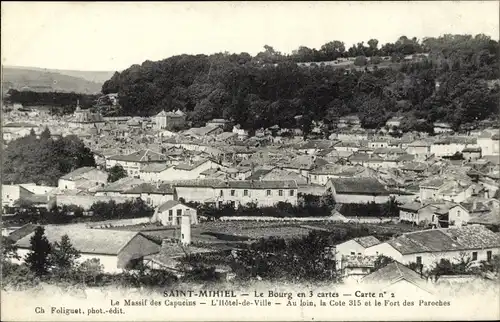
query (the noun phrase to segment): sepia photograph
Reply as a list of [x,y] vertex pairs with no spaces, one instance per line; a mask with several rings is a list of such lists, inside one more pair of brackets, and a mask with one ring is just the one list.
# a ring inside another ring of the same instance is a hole
[[376,1],[42,2],[2,2],[1,7],[1,266],[1,321],[305,321],[500,320],[500,43],[500,1]]

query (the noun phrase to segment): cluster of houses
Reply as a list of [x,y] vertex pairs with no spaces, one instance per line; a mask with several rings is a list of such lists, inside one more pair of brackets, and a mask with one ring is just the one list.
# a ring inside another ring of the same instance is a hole
[[[467,283],[479,277],[473,275],[441,276],[439,281],[428,279],[429,273],[441,260],[446,260],[453,264],[468,263],[469,267],[478,267],[485,262],[492,262],[495,256],[500,256],[500,234],[493,232],[482,225],[469,225],[467,226],[422,230],[404,233],[385,241],[381,241],[373,236],[358,237],[337,245],[333,249],[338,272],[347,280],[371,284],[383,284],[386,291],[398,289],[413,292],[420,294],[433,294],[437,282],[441,283],[449,279],[461,279],[460,283]],[[379,271],[375,269],[376,262],[382,255],[393,263],[382,267]]]
[[[13,206],[18,199],[28,199],[44,206],[50,202],[62,205],[72,202],[87,209],[93,201],[112,200],[120,202],[139,196],[154,208],[169,200],[183,200],[220,206],[227,203],[236,206],[252,203],[261,206],[271,206],[283,201],[296,205],[300,194],[322,195],[330,192],[337,203],[385,203],[391,196],[401,203],[399,220],[437,228],[472,223],[496,223],[498,219],[498,197],[500,169],[499,130],[492,127],[458,136],[444,129],[447,124],[435,123],[437,136],[427,136],[421,133],[409,133],[399,138],[363,130],[358,116],[350,115],[339,119],[338,130],[327,139],[304,140],[299,134],[276,126],[258,131],[252,136],[238,125],[231,127],[229,121],[222,119],[209,120],[204,127],[188,128],[185,113],[179,110],[170,112],[162,111],[152,118],[106,117],[77,107],[73,115],[64,120],[52,120],[44,114],[39,116],[45,125],[67,127],[94,152],[97,168],[80,168],[60,178],[58,187],[49,187],[50,192],[44,194],[32,193],[22,185],[3,185],[3,205]],[[108,170],[120,165],[128,176],[114,183],[107,183]],[[4,124],[4,129],[15,128],[25,135],[33,128],[40,133],[41,127],[21,122]],[[387,127],[399,127],[402,117],[395,117],[387,121]],[[52,136],[57,136],[61,129],[55,129]],[[4,138],[15,138],[4,131]]]
[[[451,257],[461,252],[469,252],[473,259],[489,260],[498,251],[497,236],[486,229],[500,226],[499,184],[500,168],[499,129],[489,128],[460,135],[452,133],[450,125],[440,122],[434,124],[436,136],[428,136],[421,133],[408,133],[399,138],[362,129],[360,119],[355,115],[339,118],[337,131],[329,137],[304,140],[300,129],[281,129],[276,126],[251,133],[223,119],[213,119],[201,127],[190,127],[183,111],[162,111],[152,118],[129,117],[107,117],[77,107],[73,115],[62,120],[37,111],[38,125],[30,122],[34,116],[14,114],[17,121],[3,124],[3,139],[7,143],[34,130],[37,135],[48,126],[54,138],[71,134],[79,136],[94,153],[97,166],[77,169],[59,178],[57,188],[33,184],[2,184],[2,206],[17,207],[27,204],[42,207],[77,205],[87,210],[96,202],[113,200],[118,203],[139,198],[156,210],[153,217],[146,220],[168,226],[182,226],[183,218],[188,216],[190,225],[198,223],[199,216],[189,203],[210,204],[215,207],[249,205],[260,207],[273,206],[281,202],[298,205],[303,195],[331,195],[337,204],[366,203],[384,204],[393,196],[399,203],[399,221],[434,229],[405,234],[391,241],[381,242],[373,237],[354,240],[345,245],[337,245],[336,250],[340,257],[338,269],[366,273],[373,262],[366,256],[387,255],[404,264],[411,262],[427,266],[439,256]],[[122,266],[145,255],[151,265],[161,265],[159,245],[154,246],[141,233],[117,232],[112,237],[96,232],[92,242],[81,241],[82,249],[95,249],[94,241],[104,247],[102,254],[109,255]],[[127,176],[114,182],[108,182],[109,170],[117,166],[123,167]],[[401,126],[402,117],[394,117],[386,123],[388,129]],[[135,259],[129,256],[138,244],[148,251]],[[481,242],[473,242],[470,235],[481,236]],[[180,251],[172,245],[169,255]],[[81,233],[74,231],[75,244]],[[24,237],[18,240],[21,247],[25,241]],[[315,123],[313,132],[322,125]],[[59,236],[55,226],[54,239]],[[107,242],[110,237],[117,242]]]

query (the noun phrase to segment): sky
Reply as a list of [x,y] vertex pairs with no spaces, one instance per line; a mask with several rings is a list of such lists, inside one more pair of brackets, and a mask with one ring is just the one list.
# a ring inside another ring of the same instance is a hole
[[255,2],[154,2],[75,2],[71,3],[45,2],[3,2],[1,9],[2,65],[93,71],[119,71],[147,60],[160,60],[177,54],[208,54],[227,51],[231,53],[247,52],[254,55],[261,51],[266,44],[283,53],[289,53],[301,46],[316,48],[332,40],[344,41],[347,48],[355,43],[375,38],[382,44],[395,41],[402,35],[419,38],[436,37],[447,33],[456,34],[486,34],[497,40],[499,33],[499,1],[399,2],[374,2]]

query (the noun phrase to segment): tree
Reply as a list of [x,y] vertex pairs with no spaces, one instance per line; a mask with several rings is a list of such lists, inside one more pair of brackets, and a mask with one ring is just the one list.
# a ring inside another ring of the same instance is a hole
[[357,66],[363,66],[367,65],[368,60],[367,59],[365,56],[357,56],[354,61],[354,65]]
[[370,60],[370,63],[374,65],[377,65],[381,63],[382,61],[381,57],[379,56],[372,56]]
[[375,259],[373,271],[375,271],[395,261],[394,260],[394,259],[390,257],[384,255],[380,255]]
[[437,278],[442,275],[464,275],[464,274],[468,275],[474,273],[474,269],[471,267],[472,262],[471,258],[465,255],[461,255],[459,259],[454,261],[451,261],[447,259],[442,259],[438,262],[436,262],[433,268],[428,272]]
[[5,149],[3,155],[5,156],[2,171],[2,181],[8,183],[18,183],[35,182],[35,183],[55,186],[61,176],[83,166],[95,166],[95,160],[93,154],[87,146],[77,137],[73,135],[67,136],[57,140],[45,139],[50,135],[50,131],[45,131],[44,135],[39,139],[32,135],[13,140]]
[[10,239],[3,236],[1,237],[0,238],[0,245],[2,257],[2,262],[12,259],[19,259],[19,255],[17,253],[17,247],[14,242]]
[[108,172],[108,182],[114,182],[125,177],[127,177],[127,173],[121,165],[117,164],[109,169]]
[[42,226],[38,226],[35,230],[34,234],[30,240],[31,247],[30,252],[26,257],[25,261],[29,266],[31,271],[35,273],[37,276],[41,276],[47,274],[49,269],[51,265],[50,259],[50,255],[52,251],[52,248],[44,233],[44,229]]
[[51,138],[51,134],[49,129],[47,128],[49,127],[45,127],[44,131],[41,133],[40,138],[40,139],[45,140],[49,140]]
[[81,256],[79,252],[73,246],[70,241],[69,236],[65,234],[61,238],[61,242],[55,242],[52,249],[51,258],[50,262],[58,272],[64,272],[74,268],[76,260]]
[[83,284],[86,284],[89,279],[91,278],[94,284],[96,284],[97,276],[98,276],[103,273],[104,269],[104,267],[100,262],[100,260],[96,258],[92,258],[86,260],[80,264],[77,268],[77,273],[81,276]]

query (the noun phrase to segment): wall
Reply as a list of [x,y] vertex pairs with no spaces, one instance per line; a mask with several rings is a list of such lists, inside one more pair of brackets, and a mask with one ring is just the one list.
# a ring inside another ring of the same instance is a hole
[[348,194],[338,194],[337,192],[334,196],[336,203],[365,203],[374,202],[378,204],[382,204],[385,203],[389,200],[389,196],[372,196],[368,195]]
[[139,234],[131,239],[128,244],[122,249],[118,255],[118,267],[124,269],[122,268],[127,268],[131,261],[141,259],[145,256],[157,253],[160,251],[160,246],[154,242]]
[[308,194],[315,195],[319,196],[324,194],[326,190],[324,186],[318,185],[299,185],[298,188],[298,192],[302,194]]
[[438,192],[438,188],[430,187],[420,187],[420,200],[422,201],[428,199],[435,199],[436,197]]
[[[91,254],[85,253],[80,256],[76,261],[78,263],[82,263],[87,260],[95,258],[100,260],[100,264],[104,266],[103,268],[104,272],[109,273],[120,273],[122,270],[118,266],[118,257],[114,255]],[[30,253],[30,249],[24,249],[18,248],[17,253],[20,257],[20,260],[13,259],[11,260],[13,263],[20,264],[24,263],[24,258],[25,260],[26,255]]]
[[416,219],[417,213],[415,212],[410,211],[402,209],[400,209],[399,214],[399,220],[401,221],[405,220],[403,221],[415,222],[416,224]]
[[190,170],[175,169],[175,167],[171,167],[157,174],[156,180],[172,181],[175,180],[188,180],[200,178],[200,174],[205,171],[209,169],[215,168],[222,167],[218,164],[209,160],[195,168]]
[[[160,213],[155,213],[152,220],[154,223],[159,221],[162,225],[167,226],[177,225],[177,211],[179,210],[181,211],[180,218],[188,210],[191,216],[191,224],[198,224],[198,218],[196,209],[191,208],[186,206],[182,204],[179,204],[175,206]],[[173,219],[169,220],[169,214],[172,210],[172,218]]]
[[76,205],[81,207],[87,211],[94,203],[99,202],[107,202],[113,199],[117,203],[123,203],[129,200],[133,199],[125,197],[119,196],[121,197],[109,196],[102,196],[80,195],[56,195],[55,198],[57,206],[70,205]]
[[416,155],[425,155],[430,153],[430,147],[428,146],[408,146],[407,150],[405,151],[409,154]]
[[403,259],[403,255],[398,251],[391,246],[386,242],[380,244],[369,247],[365,249],[365,255],[370,256],[375,256],[384,255],[391,258],[404,264],[402,261]]
[[452,222],[454,222],[453,226],[461,226],[465,223],[469,221],[470,217],[469,212],[462,208],[463,207],[455,206],[449,210],[449,219],[450,227]]
[[417,257],[420,256],[422,260],[421,262],[426,270],[431,269],[435,264],[437,262],[442,259],[447,259],[453,262],[457,262],[460,260],[462,253],[472,257],[472,251],[478,251],[478,261],[487,260],[487,251],[491,250],[493,255],[500,253],[500,248],[492,248],[480,250],[469,250],[465,252],[459,251],[424,253],[407,254],[403,255],[387,243],[381,243],[381,244],[370,247],[365,250],[365,255],[370,255],[374,256],[383,255],[390,257],[397,261],[401,262],[402,264],[406,264],[414,262],[417,262]]
[[12,206],[14,203],[16,201],[20,198],[21,194],[21,188],[17,185],[2,185],[2,206],[7,205]]
[[203,203],[208,200],[215,201],[215,190],[211,187],[186,187],[176,186],[177,195],[179,199],[182,198],[186,201],[193,201]]
[[[260,206],[272,206],[280,202],[287,202],[293,205],[297,205],[297,189],[243,189],[224,188],[220,189],[216,189],[217,202],[227,203],[234,202],[236,207],[241,204],[242,205],[253,202]],[[247,190],[247,196],[243,195],[245,190]],[[234,190],[234,196],[232,196],[230,192]],[[271,194],[267,195],[267,190],[269,190]],[[278,195],[280,191],[282,191],[282,196]],[[223,195],[219,196],[222,189]]]
[[150,217],[141,217],[139,218],[123,219],[115,220],[111,220],[95,222],[87,223],[85,227],[94,228],[117,227],[134,225],[150,223],[151,219]]
[[487,251],[491,250],[493,255],[500,253],[500,248],[490,248],[488,249],[483,249],[463,251],[438,252],[430,253],[421,253],[404,255],[402,259],[402,263],[405,264],[412,262],[416,262],[418,256],[422,256],[422,263],[425,269],[430,269],[434,267],[435,263],[442,259],[446,259],[452,262],[459,262],[462,255],[463,254],[472,258],[472,252],[478,252],[478,256],[477,261],[487,260]]
[[336,266],[339,271],[342,267],[342,257],[346,255],[364,255],[366,249],[357,242],[353,240],[350,240],[343,243],[339,244],[335,246],[335,250]]
[[435,154],[435,156],[449,156],[453,155],[457,152],[460,152],[466,147],[470,145],[462,144],[451,143],[449,144],[432,144],[430,148],[430,150],[431,154]]
[[141,199],[148,205],[152,207],[156,207],[170,200],[175,200],[174,195],[175,194],[169,194],[149,193],[145,193],[137,194],[139,193],[135,194],[121,194],[125,197],[132,199],[140,198]]
[[498,155],[499,153],[499,140],[493,140],[490,138],[478,138],[477,141],[477,145],[481,147],[482,151],[482,155]]
[[32,184],[21,184],[19,185],[23,187],[27,190],[34,194],[38,195],[42,195],[50,193],[52,191],[58,187],[47,186]]
[[[108,183],[107,182],[108,175],[106,172],[97,169],[86,172],[84,175],[85,178],[80,181],[82,182],[86,182],[84,181],[92,182],[94,186],[104,184]],[[58,184],[58,188],[63,189],[75,189],[76,187],[76,182],[75,180],[71,180],[59,179]]]

